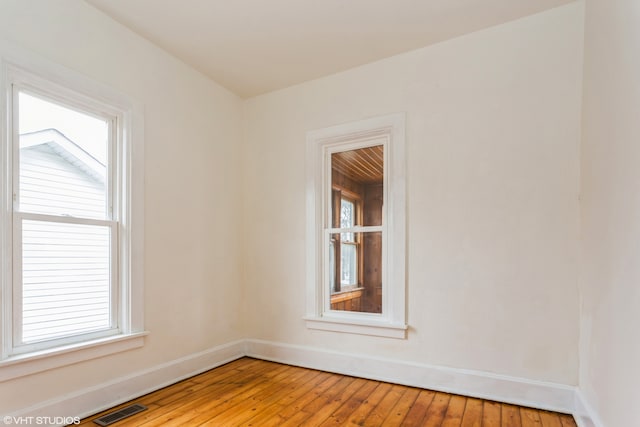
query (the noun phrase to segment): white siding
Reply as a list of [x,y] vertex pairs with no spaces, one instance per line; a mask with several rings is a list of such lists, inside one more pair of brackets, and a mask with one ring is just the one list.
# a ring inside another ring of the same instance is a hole
[[105,219],[106,208],[105,203],[106,198],[105,183],[86,173],[79,167],[71,163],[54,150],[50,144],[42,144],[20,149],[20,211],[24,212],[71,216],[98,219]]
[[[110,227],[103,225],[93,225],[23,219],[21,227],[22,249],[22,343],[26,344],[110,328],[111,274],[110,254],[111,248]],[[25,147],[20,150],[19,212],[98,219],[106,219],[106,197],[105,184],[98,174],[54,142]]]
[[23,250],[22,248],[23,274],[22,303],[23,319],[22,341],[26,343],[86,332],[110,328],[110,227],[93,225],[73,224],[23,220],[22,227]]

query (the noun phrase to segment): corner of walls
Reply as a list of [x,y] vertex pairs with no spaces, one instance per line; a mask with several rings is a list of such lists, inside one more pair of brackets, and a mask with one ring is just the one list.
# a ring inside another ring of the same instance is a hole
[[50,417],[54,414],[64,414],[68,416],[86,417],[170,385],[242,357],[246,354],[246,341],[235,341],[184,357],[174,360],[128,375],[116,378],[106,382],[82,389],[18,411],[11,414],[4,414],[5,417]]
[[579,387],[576,391],[573,414],[578,427],[604,427],[604,424],[600,420],[596,412],[588,401],[583,390]]

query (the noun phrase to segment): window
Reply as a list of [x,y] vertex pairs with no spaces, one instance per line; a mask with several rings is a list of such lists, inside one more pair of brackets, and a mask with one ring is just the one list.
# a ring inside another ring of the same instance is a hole
[[[361,257],[359,243],[356,241],[354,232],[343,232],[336,236],[332,236],[331,243],[333,246],[337,240],[340,242],[340,262],[337,264],[340,266],[339,277],[339,282],[340,286],[330,288],[337,292],[346,290],[350,287],[357,286],[360,282],[358,275],[358,261]],[[332,207],[340,216],[339,229],[353,229],[356,225],[356,202],[340,196],[338,200],[341,205]],[[336,260],[329,260],[332,265],[336,264]]]
[[103,115],[97,117],[48,99],[32,90],[13,85],[13,111],[17,116],[18,128],[12,139],[14,178],[13,187],[13,322],[13,352],[20,353],[84,339],[87,334],[100,336],[117,332],[117,301],[118,287],[117,254],[112,254],[111,248],[117,248],[117,214],[113,204],[115,174],[114,157],[109,154],[114,146],[113,138],[117,117]]
[[[2,141],[2,179],[7,182],[0,190],[2,197],[2,305],[2,353],[0,359],[0,379],[12,377],[3,366],[19,360],[28,360],[30,355],[82,349],[86,345],[106,344],[140,336],[142,331],[141,312],[141,274],[138,267],[132,269],[132,250],[140,250],[140,231],[134,233],[133,194],[140,195],[140,187],[132,184],[131,168],[133,160],[131,110],[123,101],[104,102],[106,91],[79,78],[80,90],[60,85],[54,79],[67,72],[52,72],[53,80],[43,78],[18,66],[4,62],[2,69],[7,109],[3,118],[8,131]],[[42,363],[26,373],[52,367]],[[103,355],[112,352],[106,348],[92,354]],[[127,347],[142,345],[139,340]]]
[[307,313],[306,320],[308,328],[403,338],[406,330],[405,312],[404,229],[404,116],[396,114],[310,132],[307,137],[307,218]]

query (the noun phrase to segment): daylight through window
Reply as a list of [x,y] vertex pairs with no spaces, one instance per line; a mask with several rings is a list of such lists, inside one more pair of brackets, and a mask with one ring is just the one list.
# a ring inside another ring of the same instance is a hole
[[36,344],[63,339],[69,340],[90,333],[106,333],[117,330],[117,306],[112,302],[117,293],[117,265],[113,250],[117,248],[117,223],[112,211],[113,171],[110,155],[115,118],[85,112],[16,86],[13,99],[19,125],[13,143],[16,174],[13,201],[14,223],[14,353],[45,346]]

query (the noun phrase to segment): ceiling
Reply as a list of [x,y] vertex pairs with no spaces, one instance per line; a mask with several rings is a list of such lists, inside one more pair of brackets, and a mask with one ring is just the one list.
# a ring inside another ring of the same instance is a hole
[[346,151],[338,152],[332,154],[332,169],[347,177],[355,182],[365,184],[382,183],[383,179],[383,166],[384,158],[382,145]]
[[84,0],[240,96],[246,98],[314,79],[421,47],[568,3],[573,0]]

